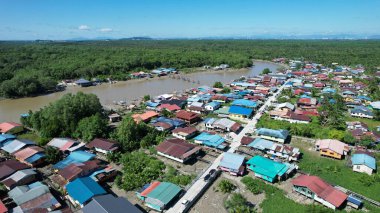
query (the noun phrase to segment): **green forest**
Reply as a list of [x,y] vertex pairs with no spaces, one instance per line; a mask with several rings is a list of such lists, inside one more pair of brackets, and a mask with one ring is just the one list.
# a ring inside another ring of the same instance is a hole
[[153,69],[159,67],[191,68],[206,65],[213,66],[226,63],[235,68],[248,67],[252,65],[252,59],[259,59],[270,60],[277,57],[302,58],[324,64],[338,63],[348,65],[362,64],[370,71],[374,71],[376,67],[380,65],[380,42],[375,40],[342,41],[302,40],[164,40],[160,41],[154,40],[137,41],[129,40],[116,40],[111,41],[53,42],[0,42],[0,96],[7,97],[19,97],[36,95],[54,90],[56,82],[63,79],[82,78],[90,79],[94,77],[103,78],[110,77],[117,80],[126,80],[130,72]]

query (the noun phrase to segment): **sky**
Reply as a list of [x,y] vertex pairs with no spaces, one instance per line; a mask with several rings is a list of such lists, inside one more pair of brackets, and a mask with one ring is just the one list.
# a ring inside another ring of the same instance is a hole
[[157,38],[191,38],[214,37],[243,37],[281,35],[317,35],[352,34],[365,36],[380,35],[380,0],[0,0],[0,40],[23,40],[46,39],[56,40],[80,38],[122,38],[142,36]]

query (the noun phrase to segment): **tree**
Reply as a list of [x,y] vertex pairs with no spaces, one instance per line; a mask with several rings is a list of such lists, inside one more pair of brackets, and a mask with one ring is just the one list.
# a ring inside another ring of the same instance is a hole
[[320,114],[319,119],[321,125],[343,130],[345,129],[345,118],[344,114],[346,109],[345,110],[345,105],[343,99],[340,95],[335,94],[331,96],[328,95],[322,100],[321,107],[318,108],[319,114]]
[[225,179],[223,180],[220,182],[219,181],[218,188],[219,188],[221,192],[225,193],[229,193],[236,189],[236,186],[233,184],[228,180]]
[[174,113],[166,109],[163,109],[161,112],[162,116],[169,118],[170,118],[174,117]]
[[346,131],[344,135],[343,140],[344,142],[349,144],[354,145],[356,141],[356,139],[352,134],[351,132]]
[[219,81],[217,82],[215,82],[213,86],[215,88],[223,88],[223,83]]
[[77,130],[79,121],[84,118],[92,116],[98,113],[103,115],[103,109],[101,105],[97,96],[93,94],[86,94],[79,92],[74,95],[69,93],[65,95],[60,99],[45,107],[40,110],[35,112],[31,112],[29,117],[27,117],[25,123],[30,125],[35,130],[43,137],[50,138],[59,136],[62,137],[74,137]]
[[262,70],[264,71],[260,72],[264,75],[271,73],[272,73],[270,69],[268,68],[266,68]]
[[151,99],[150,95],[146,95],[143,97],[144,101],[149,101]]
[[359,142],[360,145],[363,146],[368,147],[366,148],[371,148],[373,146],[373,142],[374,142],[372,137],[370,136],[366,136],[362,138]]
[[74,134],[75,137],[80,138],[86,142],[88,142],[92,140],[97,137],[106,137],[108,128],[108,123],[106,119],[102,117],[98,112],[97,114],[89,117],[84,118],[79,121],[78,126],[75,133]]
[[56,148],[49,146],[45,149],[45,151],[46,159],[48,163],[52,164],[56,163],[62,159],[62,155],[60,151],[61,150],[56,149]]
[[221,92],[221,93],[226,94],[231,92],[231,89],[227,87],[224,87]]

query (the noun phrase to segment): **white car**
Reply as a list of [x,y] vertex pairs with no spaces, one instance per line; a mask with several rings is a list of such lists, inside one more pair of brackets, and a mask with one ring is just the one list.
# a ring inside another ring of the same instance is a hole
[[189,202],[189,200],[186,200],[186,199],[182,201],[181,204],[185,205],[186,206]]

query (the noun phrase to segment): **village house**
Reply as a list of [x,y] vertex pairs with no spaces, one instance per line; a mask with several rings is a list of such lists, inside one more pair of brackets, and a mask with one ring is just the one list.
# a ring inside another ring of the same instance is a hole
[[100,195],[92,198],[91,202],[85,205],[82,209],[83,213],[120,213],[121,211],[131,213],[144,213],[125,198],[123,197],[114,197],[114,196],[110,194],[105,194],[107,195]]
[[10,190],[17,186],[19,186],[27,184],[35,181],[37,177],[37,174],[35,170],[33,169],[23,169],[25,170],[20,170],[11,175],[3,180],[2,182],[7,189]]
[[241,177],[244,173],[245,171],[244,160],[245,162],[245,157],[241,155],[227,152],[225,152],[218,166],[218,169],[228,172],[232,175],[236,176],[240,175]]
[[145,113],[139,114],[133,114],[132,117],[136,123],[143,122],[147,123],[148,122],[154,118],[158,117],[160,115],[157,112],[153,111],[146,111]]
[[374,115],[372,111],[366,107],[362,106],[359,106],[355,107],[356,108],[350,110],[350,115],[354,117],[356,117],[372,119],[374,118]]
[[258,155],[257,155],[247,161],[246,163],[249,169],[254,172],[255,177],[257,177],[265,180],[272,183],[278,180],[282,180],[282,179],[286,178],[286,176],[291,174],[296,168],[290,164],[286,164],[274,161]]
[[14,122],[3,122],[5,123],[0,123],[0,133],[3,134],[16,134],[21,132],[25,130],[24,129],[22,125]]
[[99,138],[96,138],[90,142],[85,146],[90,149],[94,149],[97,152],[99,152],[103,154],[107,154],[115,151],[119,149],[119,144],[115,141]]
[[362,173],[366,173],[369,175],[373,174],[374,171],[376,171],[376,159],[372,156],[368,154],[362,153],[355,154],[351,157],[352,168],[353,166],[353,171]]
[[16,139],[11,141],[10,141],[5,144],[4,145],[1,149],[10,154],[14,153],[26,147],[31,146],[36,144],[32,141],[24,139]]
[[59,170],[63,169],[73,163],[83,163],[87,161],[91,160],[95,158],[95,155],[88,152],[82,151],[77,151],[70,153],[70,155],[65,158],[54,165],[53,166],[54,169],[59,169]]
[[159,122],[163,123],[167,123],[171,125],[172,126],[174,127],[172,128],[177,128],[186,126],[186,122],[180,119],[176,118],[167,118],[162,116],[157,118],[156,118],[151,121],[151,124],[154,125],[154,124]]
[[184,163],[197,155],[201,149],[201,148],[193,144],[188,143],[184,140],[180,139],[168,139],[158,144],[160,145],[156,146],[157,154],[181,163]]
[[208,111],[214,111],[220,108],[221,105],[220,102],[213,102],[215,101],[211,102],[205,105],[205,109]]
[[143,201],[146,206],[157,211],[161,212],[164,210],[171,204],[176,200],[177,200],[182,190],[180,187],[172,183],[167,182],[163,182],[155,181],[153,183],[145,185],[144,187],[137,192],[136,193],[137,197]]
[[342,206],[346,200],[348,196],[344,193],[330,185],[320,178],[316,176],[301,175],[291,181],[293,185],[293,190],[324,205],[325,206],[334,210]]
[[253,109],[249,108],[247,108],[239,106],[231,106],[229,109],[228,114],[229,112],[229,118],[234,119],[239,119],[237,120],[249,118],[251,117],[253,113]]
[[216,134],[211,134],[206,132],[202,132],[202,133],[194,138],[194,142],[198,144],[200,144],[214,148],[216,148],[222,150],[226,148],[227,146],[227,145],[224,138]]
[[71,182],[66,185],[67,196],[66,197],[72,204],[76,206],[78,205],[83,208],[85,204],[89,202],[92,198],[96,196],[101,195],[107,194],[107,193],[99,184],[89,177],[84,177],[82,178],[78,178]]
[[348,154],[349,150],[349,146],[346,144],[337,140],[331,139],[325,139],[321,140],[317,140],[315,144],[315,149],[320,152],[321,157],[322,156],[331,157],[337,159],[342,159]]
[[206,129],[217,130],[217,131],[226,132],[233,132],[237,133],[242,127],[240,124],[234,121],[230,120],[226,118],[217,119],[213,118],[208,118],[204,120]]
[[197,122],[201,119],[199,115],[199,114],[193,112],[189,112],[184,110],[181,110],[176,113],[176,118],[183,120],[186,122],[190,124]]
[[174,127],[171,123],[161,122],[156,122],[151,124],[153,125],[151,126],[154,126],[156,130],[163,132],[164,131],[170,131],[174,129]]
[[11,134],[0,134],[0,148],[9,141],[16,139],[16,136]]
[[44,163],[45,159],[44,149],[40,147],[36,146],[30,146],[16,152],[13,154],[17,160],[30,166],[31,167],[35,167],[43,163]]
[[6,160],[2,162],[0,162],[0,180],[4,180],[3,179],[8,177],[16,172],[20,170],[28,169],[29,167],[27,165],[16,160],[10,159],[11,160]]
[[276,130],[264,128],[259,128],[261,129],[256,130],[256,134],[260,137],[268,140],[275,141],[281,143],[285,143],[289,135],[289,131],[285,130]]
[[177,128],[173,130],[172,131],[172,135],[177,138],[185,140],[189,139],[195,136],[198,132],[198,130],[194,127],[182,127],[184,128],[179,127],[181,128]]
[[194,103],[190,104],[191,105],[187,107],[187,111],[193,112],[199,114],[201,114],[205,112],[204,103],[198,102],[192,102]]
[[45,185],[41,182],[34,182],[34,183],[27,185],[18,186],[11,190],[8,194],[11,199],[18,205],[14,209],[13,207],[12,212],[37,212],[52,211],[57,209],[62,206],[57,200],[51,193],[48,186]]
[[81,143],[75,140],[67,138],[53,138],[47,145],[58,149],[63,152],[68,153],[79,150],[83,149],[85,145],[85,143]]
[[305,98],[300,98],[297,102],[297,106],[303,109],[311,109],[316,108],[317,103],[317,99],[315,98],[311,98],[303,97]]
[[280,144],[260,138],[255,138],[251,143],[247,144],[247,147],[252,148],[250,149],[258,150],[268,155],[271,159],[277,158],[284,159],[290,162],[291,161],[296,161],[298,160],[300,156],[300,152],[299,148],[297,148],[287,145]]

